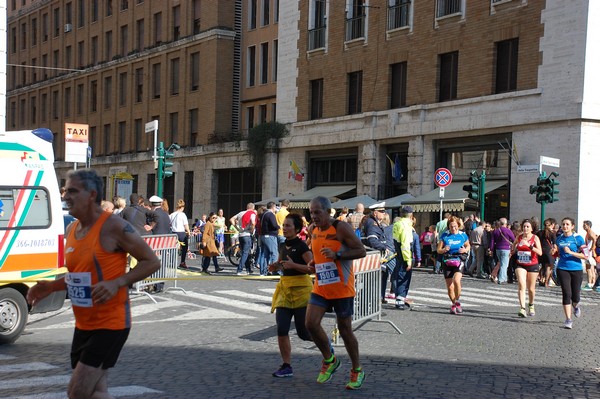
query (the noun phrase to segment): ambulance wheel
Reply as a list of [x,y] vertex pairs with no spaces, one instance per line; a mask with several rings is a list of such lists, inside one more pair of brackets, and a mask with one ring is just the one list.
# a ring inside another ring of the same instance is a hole
[[26,300],[20,292],[12,288],[2,288],[0,291],[0,344],[5,344],[14,342],[22,333],[26,325],[28,317],[28,306]]

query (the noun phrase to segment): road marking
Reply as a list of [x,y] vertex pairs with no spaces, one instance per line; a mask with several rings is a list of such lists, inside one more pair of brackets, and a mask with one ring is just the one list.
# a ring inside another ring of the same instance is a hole
[[58,366],[54,366],[47,363],[39,362],[30,362],[32,363],[27,363],[8,365],[4,365],[0,366],[0,373],[9,372],[29,371],[42,370],[48,370],[58,368]]
[[4,355],[0,354],[0,360],[11,360],[16,358],[14,356]]
[[264,292],[271,295],[272,296],[275,291],[275,288],[263,288],[259,289],[259,291]]
[[234,300],[222,297],[188,291],[187,290],[187,295],[172,292],[171,295],[183,296],[183,297],[199,299],[210,302],[217,303],[223,305],[234,307],[241,309],[245,311],[254,311],[264,313],[270,313],[270,305],[261,305],[249,302]]
[[270,304],[272,301],[272,296],[268,296],[252,294],[244,291],[232,290],[223,290],[221,291],[215,291],[215,293],[232,296],[238,297],[246,299],[249,299],[268,302]]
[[15,379],[11,379],[3,381],[0,389],[5,390],[12,389],[16,389],[26,387],[42,386],[55,385],[66,385],[70,380],[70,375],[56,375],[58,376],[40,377],[35,377]]
[[[132,385],[130,386],[114,387],[108,389],[110,395],[115,397],[128,396],[136,396],[154,393],[159,394],[164,392],[141,386]],[[66,393],[62,392],[52,392],[48,393],[44,393],[32,395],[20,396],[13,396],[9,398],[2,398],[5,399],[66,399],[67,397]]]
[[[484,304],[505,307],[512,307],[519,304],[518,299],[515,295],[513,298],[503,298],[490,295],[474,294],[462,294],[460,298],[461,304]],[[419,290],[413,290],[409,291],[409,296],[412,294],[418,294],[436,297],[443,297],[447,298],[447,291],[443,289],[422,288]],[[536,300],[535,305],[538,306],[556,306],[555,304]],[[499,300],[492,300],[494,299],[501,299]]]
[[181,321],[198,320],[221,319],[254,319],[256,317],[215,308],[205,308],[201,310],[189,312],[172,317],[158,320],[150,320],[134,321],[134,324],[147,324],[160,322]]
[[[475,295],[485,294],[484,297],[493,297],[488,294],[493,294],[499,297],[506,297],[511,300],[518,297],[518,291],[510,292],[496,292],[488,290],[468,287],[469,288],[463,288],[462,292],[471,295],[472,292],[474,296]],[[540,295],[538,291],[536,291],[535,298],[536,304],[539,302],[544,302],[548,304],[548,305],[552,304],[557,305],[562,305],[562,300],[557,297],[549,297],[544,295]]]
[[[419,307],[418,306],[423,303],[430,303],[442,305],[446,305],[450,306],[452,304],[446,295],[446,300],[436,299],[419,296],[414,296],[412,289],[409,293],[409,299],[415,300],[413,306]],[[474,304],[470,304],[461,300],[461,305],[467,305],[471,308],[476,307],[480,307],[481,305]]]

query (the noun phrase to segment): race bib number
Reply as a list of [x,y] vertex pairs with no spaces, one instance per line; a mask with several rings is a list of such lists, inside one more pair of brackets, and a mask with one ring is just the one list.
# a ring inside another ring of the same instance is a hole
[[532,259],[532,255],[531,251],[517,251],[517,262],[520,264],[524,264],[526,265],[531,263]]
[[321,286],[336,283],[341,281],[337,267],[334,262],[325,262],[327,263],[315,264],[315,273],[316,271],[318,285]]
[[87,272],[80,273],[68,273],[65,278],[65,280],[69,297],[73,306],[86,307],[92,307],[93,303],[91,293],[91,273]]

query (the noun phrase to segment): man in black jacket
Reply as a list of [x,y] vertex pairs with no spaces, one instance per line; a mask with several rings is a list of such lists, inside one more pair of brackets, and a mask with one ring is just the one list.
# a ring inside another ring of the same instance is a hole
[[126,207],[120,214],[123,218],[129,222],[138,232],[141,236],[152,234],[151,228],[147,223],[147,218],[153,218],[152,212],[141,205],[139,205],[139,201],[140,197],[135,193],[130,195],[130,206]]
[[278,258],[278,237],[279,226],[277,223],[275,214],[276,206],[274,202],[269,202],[267,205],[267,209],[262,215],[260,219],[260,245],[264,255],[263,257],[264,261],[260,265],[260,275],[267,275],[267,265],[275,262]]
[[372,248],[380,251],[382,256],[387,261],[382,265],[381,296],[382,303],[386,303],[385,294],[388,278],[395,268],[396,260],[393,255],[394,251],[394,247],[393,238],[391,234],[392,226],[385,225],[385,218],[386,214],[383,202],[371,206],[372,212],[364,224],[364,229],[366,237],[367,245]]

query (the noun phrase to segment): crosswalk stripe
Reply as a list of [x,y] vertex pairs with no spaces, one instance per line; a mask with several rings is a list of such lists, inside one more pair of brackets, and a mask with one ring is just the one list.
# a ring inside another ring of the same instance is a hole
[[13,356],[0,354],[0,360],[11,360],[16,358]]
[[[461,304],[483,304],[506,307],[516,305],[514,304],[519,302],[515,297],[515,302],[497,301],[475,298],[461,295],[460,300]],[[447,293],[445,290],[439,293],[435,292],[416,290],[410,290],[409,293],[409,297],[411,297],[411,293],[429,296],[437,297],[448,298]]]
[[[136,396],[153,393],[159,394],[164,392],[141,386],[132,385],[130,386],[126,386],[110,388],[108,390],[110,395],[115,397],[128,396]],[[66,399],[67,397],[65,392],[51,392],[47,393],[44,393],[24,396],[10,397],[10,399]]]
[[[409,299],[413,299],[415,303],[414,305],[418,307],[420,303],[430,303],[449,306],[452,304],[447,296],[445,300],[439,299],[435,299],[426,297],[418,296],[413,296],[412,290],[409,294]],[[461,300],[461,304],[466,305],[471,308],[475,307],[479,307],[482,305],[468,303]]]
[[[492,295],[474,293],[470,293],[463,289],[460,300],[461,302],[473,301],[471,302],[500,306],[513,306],[518,303],[518,298],[515,294],[511,297],[499,297]],[[447,296],[447,291],[445,290],[428,288],[421,288],[421,293],[426,294],[428,293]],[[539,300],[536,298],[535,304],[541,306],[556,306],[559,302],[552,303]]]
[[223,290],[221,291],[215,291],[215,293],[226,295],[234,296],[242,298],[262,301],[266,301],[270,303],[271,303],[272,299],[272,296],[257,295],[243,291],[233,290]]
[[180,293],[176,292],[172,292],[171,295],[175,295],[185,297],[189,297],[203,300],[228,306],[239,308],[245,311],[254,311],[264,313],[270,313],[270,305],[261,305],[250,302],[243,301],[230,299],[224,297],[205,294],[188,291],[187,290],[187,294]]
[[[472,288],[463,288],[463,293],[478,295],[484,294],[489,295],[493,294],[501,297],[505,297],[509,299],[518,298],[518,292],[516,291],[509,293],[496,293],[496,292],[483,289]],[[558,297],[553,296],[541,295],[536,291],[535,296],[536,305],[538,301],[540,302],[545,302],[549,304],[553,304],[558,305],[562,304],[562,300]]]
[[66,385],[70,380],[70,375],[55,375],[57,376],[39,377],[35,377],[15,379],[11,379],[3,381],[0,387],[1,390],[16,389],[26,387],[43,386],[62,385]]
[[47,363],[39,362],[30,362],[32,363],[27,363],[8,365],[0,365],[0,373],[11,372],[27,371],[44,370],[48,370],[58,368],[58,366],[51,365]]
[[275,288],[262,288],[260,289],[259,290],[259,291],[264,292],[271,295],[275,292]]

